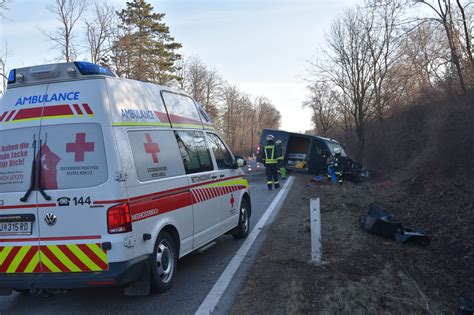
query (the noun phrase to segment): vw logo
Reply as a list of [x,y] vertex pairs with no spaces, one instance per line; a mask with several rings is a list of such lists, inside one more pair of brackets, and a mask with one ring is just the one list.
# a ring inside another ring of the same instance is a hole
[[57,217],[52,213],[48,213],[44,218],[45,221],[47,225],[51,226],[55,225],[57,221]]

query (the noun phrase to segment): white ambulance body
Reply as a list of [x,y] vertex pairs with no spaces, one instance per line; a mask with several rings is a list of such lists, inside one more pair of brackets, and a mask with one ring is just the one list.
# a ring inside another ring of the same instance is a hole
[[12,289],[22,292],[39,288],[67,288],[97,286],[132,286],[139,282],[157,292],[167,290],[172,284],[178,259],[229,231],[237,238],[247,236],[251,208],[247,181],[238,167],[246,163],[241,157],[234,158],[212,126],[206,113],[185,93],[157,85],[115,77],[108,69],[93,64],[76,62],[32,67],[12,70],[9,77],[8,88],[0,104],[0,291],[8,295]]

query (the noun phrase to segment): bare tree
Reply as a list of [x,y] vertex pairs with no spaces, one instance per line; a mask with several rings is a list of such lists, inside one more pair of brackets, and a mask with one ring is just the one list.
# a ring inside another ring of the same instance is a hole
[[218,116],[218,106],[219,96],[221,91],[222,85],[222,79],[219,75],[215,70],[208,70],[207,75],[205,78],[204,93],[204,97],[202,103],[205,109],[209,114],[213,120],[216,120]]
[[327,39],[328,49],[326,52],[327,62],[318,68],[322,75],[332,84],[340,90],[345,100],[349,100],[351,102],[342,102],[340,107],[347,122],[347,126],[355,131],[358,143],[357,147],[356,158],[358,161],[362,161],[365,143],[365,136],[367,125],[374,119],[376,112],[374,104],[373,74],[374,68],[371,55],[371,50],[363,10],[356,8],[348,11],[331,25],[329,36]]
[[[415,99],[428,90],[434,89],[445,81],[448,66],[450,62],[450,56],[449,47],[447,43],[442,29],[430,22],[426,22],[419,25],[409,32],[404,36],[400,48],[400,57],[390,71],[389,76],[389,85],[392,99],[399,105],[412,103]],[[394,108],[394,102],[391,102]]]
[[74,35],[74,29],[77,23],[80,19],[85,10],[88,2],[84,0],[55,0],[55,4],[51,6],[48,6],[48,10],[56,16],[56,18],[61,24],[54,33],[46,33],[43,29],[42,31],[48,38],[56,44],[56,48],[61,49],[61,59],[63,59],[67,62],[74,61],[76,57],[76,52],[73,45]]
[[[470,74],[474,66],[472,51],[472,30],[469,30],[469,24],[472,23],[472,17],[467,17],[467,6],[473,2],[467,2],[466,4],[462,4],[460,0],[456,0],[456,4],[454,6],[451,0],[440,0],[432,1],[418,0],[417,2],[421,3],[429,7],[436,16],[428,19],[434,20],[440,23],[444,29],[447,41],[450,49],[451,59],[450,61],[455,68],[461,90],[463,94],[466,94],[468,87],[466,84],[466,74]],[[467,72],[463,68],[463,52],[465,52],[469,64]],[[459,24],[458,20],[457,16],[459,16],[461,21]]]
[[221,107],[222,111],[222,122],[224,135],[232,149],[234,149],[236,138],[235,126],[237,122],[235,120],[235,115],[240,97],[240,93],[236,86],[224,86],[221,97],[222,99],[222,103]]
[[[400,55],[401,33],[398,26],[404,7],[400,0],[384,1],[366,1],[366,7],[355,7],[348,10],[333,22],[327,36],[327,47],[323,52],[323,58],[314,63],[310,64],[313,77],[310,86],[311,97],[306,104],[313,109],[316,126],[320,128],[318,132],[327,133],[329,126],[334,123],[334,108],[337,108],[341,116],[341,120],[347,135],[354,132],[357,140],[356,158],[360,163],[363,156],[365,144],[365,137],[367,126],[377,118],[382,122],[391,100],[390,74]],[[326,95],[326,91],[333,91]]]
[[113,28],[117,25],[115,24],[116,14],[114,9],[107,1],[101,2],[94,0],[94,14],[91,19],[85,21],[88,47],[91,62],[106,65],[108,62],[108,55],[111,51]]
[[[1,86],[0,95],[4,94],[6,89],[8,80],[7,75],[7,66],[6,66],[8,55],[8,46],[6,42],[5,43],[4,50],[0,52],[0,72]],[[7,4],[9,0],[0,0],[0,19],[4,19],[3,11],[8,10]]]
[[213,121],[216,121],[218,117],[218,104],[221,90],[222,80],[216,71],[208,69],[208,68],[198,57],[191,57],[184,65],[184,72],[183,89],[193,96],[193,98],[200,102]]
[[8,79],[7,75],[8,75],[7,63],[8,55],[8,46],[5,42],[4,50],[0,53],[0,66],[1,86],[0,95],[3,95],[5,92],[7,87]]
[[254,151],[257,138],[264,128],[279,129],[281,120],[281,114],[271,103],[266,97],[259,97],[254,101],[247,95],[240,92],[236,86],[224,85],[222,93],[222,97],[220,109],[221,113],[222,133],[227,142],[234,151],[241,154],[250,154]]
[[0,18],[4,18],[3,11],[8,10],[7,3],[8,5],[9,0],[0,0]]
[[390,102],[390,93],[386,93],[387,88],[387,77],[393,65],[400,57],[399,48],[402,41],[399,32],[398,24],[404,8],[401,1],[397,0],[394,0],[385,2],[377,1],[369,6],[365,12],[364,22],[365,32],[367,36],[367,44],[370,52],[372,76],[371,80],[373,85],[374,99],[374,105],[376,109],[377,118],[382,122],[386,109]]
[[334,127],[337,122],[340,115],[337,109],[337,99],[335,94],[336,92],[330,88],[329,84],[325,82],[315,82],[307,87],[309,94],[306,101],[303,104],[304,107],[309,107],[312,111],[312,122],[318,135],[327,136],[329,131]]

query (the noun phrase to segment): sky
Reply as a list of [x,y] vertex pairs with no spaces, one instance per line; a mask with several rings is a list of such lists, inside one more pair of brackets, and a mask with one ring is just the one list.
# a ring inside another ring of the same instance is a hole
[[[307,75],[308,62],[313,59],[325,41],[325,35],[332,21],[346,9],[360,1],[354,0],[148,0],[154,7],[156,12],[166,13],[164,21],[170,28],[170,34],[184,46],[180,52],[185,58],[198,57],[210,68],[216,70],[229,84],[237,86],[241,91],[253,97],[265,96],[270,99],[282,115],[281,129],[296,132],[303,132],[312,128],[310,110],[301,106],[307,96],[304,79]],[[5,17],[0,24],[0,50],[5,51],[5,42],[8,49],[7,67],[12,68],[50,63],[57,57],[58,53],[52,49],[53,44],[39,29],[52,33],[59,24],[46,7],[54,3],[54,0],[9,0],[9,10],[4,13]],[[80,37],[84,32],[83,25],[77,27],[77,41],[79,48],[84,39]],[[126,1],[108,0],[119,9],[124,7]],[[79,60],[86,59],[86,54],[79,54]]]

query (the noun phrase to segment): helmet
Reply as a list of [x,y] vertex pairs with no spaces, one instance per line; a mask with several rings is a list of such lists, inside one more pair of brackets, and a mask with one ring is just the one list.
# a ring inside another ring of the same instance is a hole
[[266,136],[266,141],[274,141],[274,136],[270,134]]
[[275,144],[277,145],[281,145],[282,141],[279,139],[277,140],[276,140]]
[[335,155],[337,155],[341,153],[340,149],[337,147],[336,148],[335,147],[333,151]]

